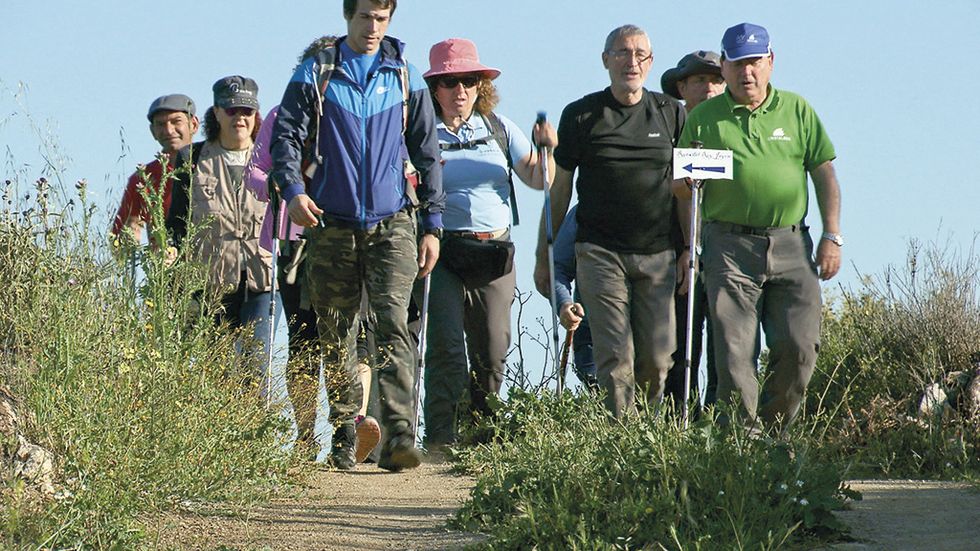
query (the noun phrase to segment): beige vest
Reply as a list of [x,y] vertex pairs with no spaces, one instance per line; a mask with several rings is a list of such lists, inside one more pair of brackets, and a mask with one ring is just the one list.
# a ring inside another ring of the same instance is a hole
[[228,178],[221,155],[220,145],[207,141],[202,147],[201,156],[194,170],[191,186],[190,203],[190,219],[199,229],[194,246],[199,260],[207,265],[211,284],[221,286],[221,291],[225,293],[234,291],[238,287],[242,271],[246,272],[248,289],[253,292],[262,292],[271,290],[271,253],[259,248],[259,240],[267,204],[261,201],[244,184],[237,188]]

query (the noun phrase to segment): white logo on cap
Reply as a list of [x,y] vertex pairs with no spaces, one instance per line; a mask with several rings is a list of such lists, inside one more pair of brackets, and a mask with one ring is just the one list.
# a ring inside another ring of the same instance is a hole
[[746,39],[746,42],[751,43],[758,43],[758,41],[753,33]]
[[238,83],[232,83],[229,87],[230,91],[234,93],[238,93],[239,91],[239,87]]

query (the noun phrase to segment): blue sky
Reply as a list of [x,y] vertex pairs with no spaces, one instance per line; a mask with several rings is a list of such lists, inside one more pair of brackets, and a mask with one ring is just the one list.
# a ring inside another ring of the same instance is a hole
[[[655,59],[647,86],[658,91],[660,75],[689,50],[717,48],[725,27],[747,20],[768,27],[776,54],[773,84],[807,97],[821,117],[840,156],[836,162],[843,198],[844,268],[824,289],[858,285],[860,274],[874,274],[905,259],[907,239],[953,241],[954,247],[969,248],[978,229],[975,158],[979,149],[980,105],[972,96],[978,85],[976,54],[980,49],[980,2],[961,0],[932,3],[906,1],[742,2],[700,2],[698,11],[676,2],[590,1],[533,2],[512,0],[435,2],[402,0],[388,33],[408,42],[408,57],[425,71],[429,45],[455,35],[475,40],[485,64],[501,68],[499,111],[528,129],[541,108],[556,120],[566,103],[609,84],[599,58],[606,33],[622,23],[641,25],[651,37]],[[109,0],[90,2],[3,0],[0,18],[6,25],[0,37],[0,140],[5,178],[16,172],[31,179],[41,173],[40,136],[58,145],[67,182],[87,177],[99,202],[114,209],[126,179],[137,163],[151,160],[157,146],[149,135],[145,112],[152,98],[178,91],[192,96],[202,111],[211,101],[210,85],[221,76],[238,73],[258,81],[263,112],[277,103],[299,52],[316,36],[345,32],[340,0],[291,0],[277,4],[252,0],[230,2]],[[534,233],[543,195],[523,187],[518,194],[523,223],[515,232],[520,289],[529,290]],[[524,323],[547,314],[547,301],[534,297]],[[27,89],[15,100],[21,82]]]

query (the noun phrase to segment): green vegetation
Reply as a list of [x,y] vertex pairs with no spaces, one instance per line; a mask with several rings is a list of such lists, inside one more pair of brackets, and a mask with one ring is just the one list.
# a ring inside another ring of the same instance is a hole
[[478,476],[472,499],[457,516],[458,527],[491,532],[491,549],[649,549],[713,549],[718,548],[775,549],[800,538],[831,535],[841,527],[831,513],[850,493],[842,482],[842,472],[832,465],[813,460],[813,451],[804,445],[771,443],[747,437],[738,430],[726,431],[706,417],[684,432],[672,418],[645,411],[621,423],[611,422],[600,401],[585,396],[560,398],[514,390],[501,410],[497,428],[503,439],[498,445],[477,447],[460,453],[462,467]]
[[[843,528],[830,513],[854,496],[843,481],[853,476],[980,479],[980,417],[966,399],[965,385],[978,374],[973,354],[980,350],[980,266],[972,252],[962,257],[940,246],[911,243],[906,265],[867,279],[858,291],[843,291],[826,306],[820,358],[801,417],[788,441],[749,438],[739,429],[720,429],[711,412],[683,431],[673,416],[647,410],[620,423],[609,420],[600,402],[587,395],[554,397],[519,367],[506,402],[499,402],[495,424],[477,427],[475,442],[492,435],[495,443],[457,450],[459,468],[477,477],[472,497],[453,521],[458,527],[490,533],[489,549],[770,549],[805,546],[842,537]],[[0,382],[19,397],[25,436],[57,454],[56,494],[48,497],[6,475],[0,481],[0,548],[130,548],[141,544],[146,516],[217,501],[236,506],[265,497],[287,482],[283,439],[288,427],[275,411],[265,409],[256,388],[258,366],[237,352],[242,337],[214,324],[192,296],[205,279],[200,268],[148,248],[137,256],[142,277],[136,278],[125,243],[92,236],[92,213],[83,180],[73,196],[41,179],[26,198],[17,181],[5,183],[0,214]],[[947,398],[921,412],[921,395],[931,386]],[[149,194],[158,228],[162,227],[159,198]],[[16,443],[0,440],[0,455],[9,455]]]
[[[237,336],[214,326],[189,297],[203,279],[199,269],[185,262],[167,263],[162,255],[147,251],[139,261],[147,277],[136,283],[126,262],[115,260],[89,234],[92,211],[86,201],[84,181],[78,184],[79,195],[58,210],[49,202],[48,182],[42,179],[29,202],[33,208],[15,212],[9,204],[0,217],[0,347],[0,378],[22,402],[28,438],[54,452],[59,460],[55,498],[39,497],[21,482],[0,483],[0,547],[41,546],[45,547],[129,548],[142,537],[137,516],[210,500],[239,501],[259,498],[284,477],[286,461],[281,443],[286,427],[276,414],[265,409],[254,388],[256,368],[236,352]],[[8,195],[13,197],[16,182],[7,182]]]
[[[847,536],[831,513],[854,495],[842,481],[851,476],[980,479],[980,416],[966,403],[964,384],[979,375],[971,355],[980,349],[980,300],[977,262],[971,253],[963,258],[934,245],[925,248],[912,242],[906,267],[888,270],[880,279],[869,279],[858,292],[845,292],[825,309],[821,354],[803,412],[787,442],[748,438],[740,428],[721,429],[707,416],[684,431],[673,416],[645,410],[621,423],[611,420],[595,398],[567,394],[561,398],[528,387],[512,389],[495,422],[477,429],[496,434],[497,444],[458,451],[459,468],[478,478],[472,497],[455,519],[457,527],[489,533],[488,549],[765,549],[805,547]],[[921,398],[929,385],[941,390],[949,399],[923,414],[919,410]],[[511,380],[529,382],[529,377],[518,372]]]
[[[976,354],[980,351],[980,263],[972,250],[963,255],[942,245],[911,242],[905,266],[887,269],[882,275],[867,279],[861,290],[845,293],[825,311],[821,354],[811,387],[807,411],[812,436],[820,442],[824,453],[835,461],[851,463],[857,476],[980,479],[980,415],[971,410],[964,389],[971,379],[979,376]],[[948,398],[937,402],[926,412],[919,412],[925,388],[932,386]]]

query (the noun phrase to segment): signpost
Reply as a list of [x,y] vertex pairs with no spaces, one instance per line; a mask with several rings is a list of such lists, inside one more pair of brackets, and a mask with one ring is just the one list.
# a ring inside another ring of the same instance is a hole
[[701,149],[701,142],[692,142],[693,148],[675,148],[673,160],[673,178],[678,179],[688,179],[691,190],[690,253],[687,282],[687,319],[685,353],[685,367],[683,401],[682,406],[683,428],[687,429],[689,421],[688,403],[690,390],[693,326],[694,294],[696,271],[697,246],[700,241],[699,205],[701,198],[700,192],[704,179],[733,179],[733,151],[727,150]]

